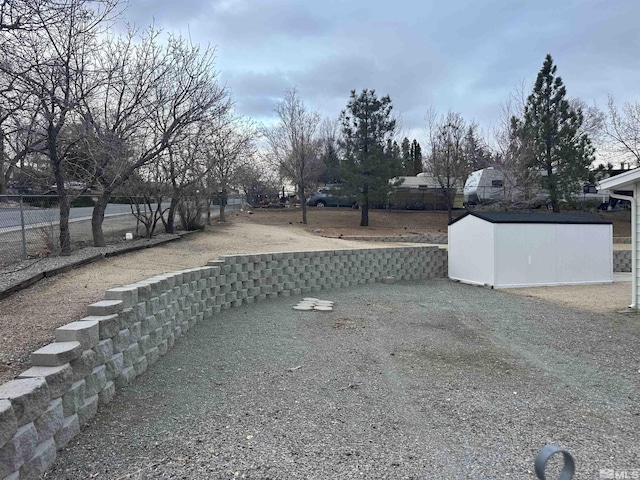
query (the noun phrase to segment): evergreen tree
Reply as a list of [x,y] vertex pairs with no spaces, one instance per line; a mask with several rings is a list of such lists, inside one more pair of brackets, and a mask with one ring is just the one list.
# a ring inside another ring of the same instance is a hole
[[468,127],[464,139],[463,147],[465,152],[465,155],[469,162],[469,166],[472,171],[486,168],[492,165],[493,160],[490,153],[483,143],[483,141],[479,136],[477,124],[471,123]]
[[393,141],[391,151],[391,157],[396,160],[402,161],[402,156],[400,147],[396,141]]
[[323,138],[321,159],[324,166],[322,173],[318,176],[318,181],[325,184],[332,184],[340,182],[339,169],[340,160],[337,149],[335,144]]
[[411,175],[416,176],[423,171],[423,165],[421,147],[415,138],[411,145],[410,151],[411,165]]
[[566,97],[566,89],[560,76],[556,76],[557,67],[553,63],[551,55],[547,55],[525,107],[523,120],[513,119],[514,128],[518,129],[532,147],[532,153],[528,167],[540,172],[541,186],[548,194],[554,212],[559,212],[559,202],[563,199],[570,199],[580,189],[580,181],[587,180],[590,166],[594,159],[594,149],[587,134],[581,131],[583,116],[580,108],[572,108]]
[[339,131],[337,119],[325,119],[320,123],[319,134],[321,145],[321,158],[323,166],[322,171],[318,177],[318,181],[323,184],[335,184],[341,182],[339,171],[340,157],[339,147],[338,143],[339,139]]
[[361,210],[361,226],[369,226],[368,212],[373,202],[385,202],[392,186],[389,180],[402,174],[402,165],[400,155],[394,155],[394,150],[400,148],[392,140],[397,122],[391,117],[392,103],[389,95],[378,98],[374,90],[365,89],[359,94],[352,90],[346,110],[342,111],[340,118],[342,133],[341,146],[344,152],[344,158],[341,164],[341,176],[344,181],[344,189],[357,197]]
[[406,137],[402,140],[401,147],[401,155],[402,159],[403,171],[404,175],[411,176],[413,168],[412,168],[411,145],[410,140]]

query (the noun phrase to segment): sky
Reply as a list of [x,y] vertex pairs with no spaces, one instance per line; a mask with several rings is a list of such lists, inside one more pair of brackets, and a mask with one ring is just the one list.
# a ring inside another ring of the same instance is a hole
[[605,110],[608,94],[619,104],[640,101],[640,0],[313,0],[131,0],[124,17],[141,28],[149,24],[190,37],[196,43],[217,47],[217,65],[221,81],[232,92],[237,112],[267,124],[275,118],[274,109],[287,89],[296,88],[306,106],[319,111],[324,118],[337,118],[347,104],[351,90],[374,89],[380,95],[390,95],[404,135],[424,141],[426,137],[426,116],[431,108],[441,115],[449,111],[459,112],[468,122],[475,121],[486,134],[499,122],[504,101],[524,82],[530,90],[547,53],[551,54],[569,94]]

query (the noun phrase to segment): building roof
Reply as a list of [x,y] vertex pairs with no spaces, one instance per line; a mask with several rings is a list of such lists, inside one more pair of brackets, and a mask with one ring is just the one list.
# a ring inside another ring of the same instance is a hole
[[440,185],[435,177],[427,175],[423,175],[421,176],[403,176],[397,177],[392,180],[401,180],[397,187],[404,188],[440,188]]
[[450,225],[470,215],[474,216],[491,223],[516,223],[521,224],[525,223],[544,224],[612,224],[612,222],[591,215],[567,213],[553,213],[527,212],[523,213],[519,212],[480,212],[470,211],[449,223]]
[[624,190],[636,183],[640,183],[640,168],[636,168],[626,172],[600,181],[597,186],[598,190]]

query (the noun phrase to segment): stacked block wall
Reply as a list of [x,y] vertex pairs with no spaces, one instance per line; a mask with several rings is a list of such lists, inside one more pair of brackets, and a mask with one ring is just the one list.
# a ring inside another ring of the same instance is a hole
[[418,243],[439,244],[446,245],[448,242],[448,238],[447,234],[426,234],[422,235],[409,235],[387,236],[355,236],[343,237],[341,238],[352,240],[370,241],[389,242],[399,242]]
[[202,321],[212,321],[222,310],[270,298],[303,294],[327,288],[342,288],[381,281],[393,277],[397,280],[414,280],[447,276],[447,252],[442,249],[427,246],[223,256],[204,267],[155,276],[137,283],[108,290],[104,300],[88,306],[88,317],[59,328],[55,331],[56,342],[32,353],[32,367],[15,379],[0,385],[0,479],[21,479],[40,478],[55,461],[57,449],[63,448],[96,413],[99,406],[110,402],[118,389],[128,384],[166,353],[180,336]]
[[632,258],[632,250],[613,250],[613,272],[631,272]]

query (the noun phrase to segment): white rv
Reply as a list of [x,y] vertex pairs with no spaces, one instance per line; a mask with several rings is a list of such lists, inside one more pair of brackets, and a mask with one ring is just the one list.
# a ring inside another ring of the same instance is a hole
[[[464,206],[470,206],[500,202],[506,199],[523,201],[524,191],[519,185],[509,189],[505,189],[503,171],[490,167],[472,172],[467,179],[464,186]],[[607,191],[597,192],[594,186],[585,183],[582,189],[574,195],[573,199],[578,202],[599,201],[602,209],[608,208],[609,196]],[[526,194],[526,203],[537,208],[548,204],[549,194],[539,189]]]
[[504,176],[502,171],[490,167],[484,169],[475,171],[470,174],[465,183],[463,191],[464,195],[464,206],[491,203],[502,201],[504,197]]

